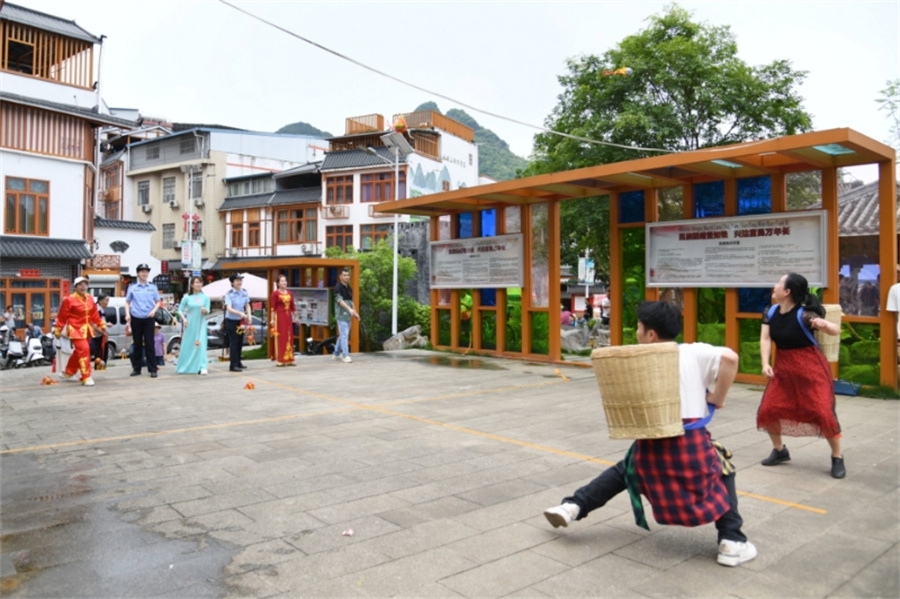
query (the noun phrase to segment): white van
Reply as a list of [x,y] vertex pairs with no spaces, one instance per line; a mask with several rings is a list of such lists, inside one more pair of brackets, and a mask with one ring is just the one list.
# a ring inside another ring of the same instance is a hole
[[[128,350],[133,341],[132,337],[125,334],[125,297],[111,297],[104,313],[107,325],[107,331],[109,336],[107,346],[107,358],[111,359]],[[166,341],[165,346],[168,354],[177,354],[180,347],[182,331],[181,325],[176,322],[172,314],[164,308],[159,308],[155,316],[156,322],[161,325],[161,331]]]

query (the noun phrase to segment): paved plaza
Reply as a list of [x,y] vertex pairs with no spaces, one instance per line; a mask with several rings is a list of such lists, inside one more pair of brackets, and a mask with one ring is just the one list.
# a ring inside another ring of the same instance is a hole
[[39,385],[49,368],[0,372],[2,520],[0,524],[0,595],[19,597],[898,597],[900,401],[838,396],[837,412],[843,428],[847,479],[831,479],[828,444],[822,439],[786,438],[793,461],[770,469],[758,464],[772,449],[767,436],[754,428],[761,387],[735,385],[709,429],[734,455],[744,530],[759,549],[759,558],[735,569],[716,565],[716,532],[713,524],[691,529],[650,524],[650,533],[635,526],[627,493],[568,528],[552,529],[541,512],[621,458],[630,442],[609,440],[593,371],[576,365],[560,366],[419,351],[356,355],[351,365],[320,357],[300,357],[296,368],[276,368],[271,361],[250,361],[244,374],[228,373],[226,363],[213,362],[209,376],[179,376],[167,365],[157,379],[129,377],[129,363],[112,361],[91,389],[75,384]]

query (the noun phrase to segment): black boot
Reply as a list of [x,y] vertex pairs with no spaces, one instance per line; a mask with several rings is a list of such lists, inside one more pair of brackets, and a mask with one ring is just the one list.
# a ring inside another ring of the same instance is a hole
[[790,455],[786,445],[783,445],[782,450],[773,449],[769,456],[760,463],[765,466],[774,466],[791,460]]
[[842,456],[838,458],[832,456],[831,461],[832,461],[831,474],[833,478],[841,479],[846,476],[846,471],[844,463],[844,460]]

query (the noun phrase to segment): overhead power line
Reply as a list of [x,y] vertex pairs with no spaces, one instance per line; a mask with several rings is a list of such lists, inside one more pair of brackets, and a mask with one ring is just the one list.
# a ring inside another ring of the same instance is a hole
[[631,150],[668,153],[672,153],[672,150],[634,146],[602,141],[575,135],[532,124],[476,107],[443,94],[425,88],[370,66],[316,42],[288,29],[241,8],[226,0],[218,0],[223,4],[239,12],[264,24],[280,31],[359,67],[403,85],[461,106],[478,113],[550,134],[556,135],[582,142]]

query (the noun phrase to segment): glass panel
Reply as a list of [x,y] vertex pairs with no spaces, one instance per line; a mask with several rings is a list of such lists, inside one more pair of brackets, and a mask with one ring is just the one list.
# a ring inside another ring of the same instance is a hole
[[738,311],[742,313],[748,313],[761,314],[772,304],[771,297],[772,293],[772,289],[766,288],[738,288]]
[[695,218],[724,216],[725,194],[724,181],[713,181],[715,182],[699,183],[694,185]]
[[473,213],[462,213],[457,216],[458,220],[458,238],[471,238],[473,235]]
[[681,310],[684,311],[684,289],[679,287],[671,287],[667,288],[660,288],[659,297],[660,301],[663,301],[674,304]]
[[821,201],[821,171],[816,170],[796,173],[787,173],[785,177],[786,191],[786,204],[787,210],[797,210],[809,207]]
[[35,206],[36,200],[34,195],[21,195],[22,215],[23,222],[20,223],[22,231],[26,233],[35,233]]
[[8,194],[7,197],[6,207],[5,228],[6,232],[16,232],[16,207],[17,203],[15,194]]
[[496,289],[482,289],[480,292],[480,296],[481,306],[496,306]]
[[438,343],[442,346],[451,346],[451,317],[450,310],[438,310]]
[[532,252],[531,261],[532,307],[549,307],[549,275],[548,264],[549,254],[548,207],[546,203],[531,205],[531,220]]
[[508,206],[504,208],[505,220],[505,233],[521,233],[521,208],[518,206]]
[[497,229],[496,216],[497,212],[495,208],[488,210],[481,211],[481,237],[489,237],[497,235]]
[[737,179],[737,187],[738,215],[767,214],[771,212],[771,180],[769,176],[761,176],[759,177]]
[[16,329],[24,329],[26,322],[26,293],[12,293],[10,302],[13,307],[13,311],[15,315],[15,325]]
[[496,342],[496,337],[497,315],[495,311],[481,311],[481,348],[486,349],[493,350],[497,349]]
[[451,219],[450,215],[443,215],[439,217],[438,228],[438,240],[447,240],[451,239]]
[[50,293],[50,315],[49,315],[51,322],[55,320],[58,314],[60,303],[60,296],[59,292],[54,291]]
[[39,198],[38,209],[38,233],[48,233],[48,200],[45,198]]
[[35,293],[31,295],[31,322],[40,327],[44,332],[48,332],[46,325],[46,317],[45,306],[46,298],[43,293]]
[[533,312],[531,315],[531,353],[549,355],[549,337],[550,333],[549,326],[549,313],[545,312]]
[[620,193],[619,198],[620,211],[619,218],[619,222],[624,223],[645,222],[644,190],[639,190],[630,192]]
[[761,319],[738,319],[739,373],[754,374],[758,375],[762,373],[762,363],[760,353],[760,348],[759,339],[762,321]]
[[613,312],[621,305],[623,320],[623,344],[637,344],[636,331],[637,320],[636,313],[637,307],[645,298],[645,228],[630,228],[621,230],[622,260],[624,288],[617,294],[614,289],[610,294],[611,304],[610,308]]
[[513,352],[522,352],[522,315],[521,288],[509,288],[507,291],[507,305],[505,343],[505,350]]
[[451,289],[439,289],[438,292],[438,306],[449,306],[451,301]]
[[25,179],[10,177],[6,177],[6,189],[14,191],[24,191],[26,187]]
[[471,347],[472,337],[473,296],[471,289],[458,290],[460,301],[460,320],[458,346],[462,347]]
[[48,191],[48,182],[44,181],[34,180],[29,180],[29,191],[36,193],[46,194]]
[[683,188],[679,186],[660,189],[658,195],[658,214],[659,221],[664,221],[679,220],[683,218]]
[[697,323],[697,340],[703,342],[722,347],[725,343],[725,288],[702,288],[697,291],[698,304],[697,309],[698,318]]
[[876,324],[866,324],[842,322],[841,344],[839,350],[839,378],[866,385],[880,385],[880,327]]

